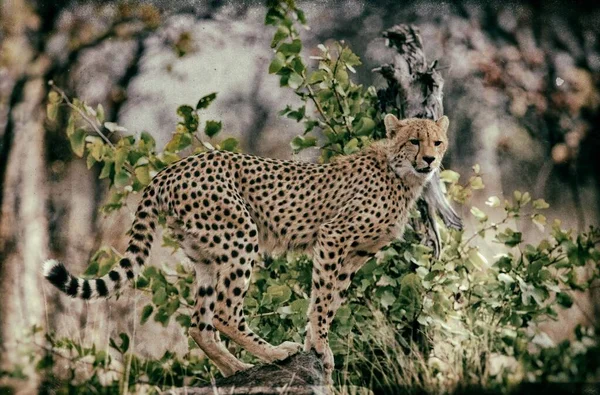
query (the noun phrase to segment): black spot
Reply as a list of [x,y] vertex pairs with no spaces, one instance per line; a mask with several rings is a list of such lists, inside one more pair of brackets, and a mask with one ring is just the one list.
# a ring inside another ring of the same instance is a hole
[[133,244],[130,244],[127,249],[126,251],[130,252],[134,254],[138,253],[140,252],[140,248],[137,246]]
[[90,299],[92,291],[88,280],[84,280],[82,288],[82,293],[81,297],[84,299]]
[[131,268],[131,261],[127,258],[122,258],[119,264],[121,268],[126,268],[124,269]]
[[96,288],[100,297],[106,297],[108,294],[108,289],[107,289],[105,281],[101,279],[97,279],[99,280],[96,280]]
[[119,282],[120,280],[120,275],[117,271],[113,270],[111,270],[108,274],[110,279],[115,282]]
[[79,287],[78,280],[75,278],[71,278],[71,280],[68,287],[65,290],[65,291],[69,296],[74,297],[77,295],[78,285]]
[[237,288],[234,288],[233,292],[235,296],[240,296],[242,292],[240,288],[236,287]]

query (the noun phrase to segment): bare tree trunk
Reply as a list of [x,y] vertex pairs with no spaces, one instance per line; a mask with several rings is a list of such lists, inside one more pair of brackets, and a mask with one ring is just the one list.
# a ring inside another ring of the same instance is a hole
[[[1,331],[3,342],[3,364],[14,365],[24,361],[18,351],[25,334],[29,332],[32,326],[42,324],[44,320],[44,297],[39,291],[41,287],[41,264],[48,253],[48,230],[45,205],[47,200],[46,173],[46,166],[44,158],[44,111],[42,104],[46,93],[43,78],[35,78],[26,82],[23,91],[23,100],[13,109],[14,127],[14,138],[6,170],[0,235],[3,260],[0,281],[0,291],[3,296],[3,319]],[[30,367],[32,371],[26,372],[31,378],[30,385],[35,386],[35,371]]]

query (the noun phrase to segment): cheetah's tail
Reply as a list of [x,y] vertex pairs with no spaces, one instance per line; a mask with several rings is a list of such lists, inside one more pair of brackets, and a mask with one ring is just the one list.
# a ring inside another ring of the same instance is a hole
[[126,278],[131,280],[139,273],[149,254],[158,220],[157,198],[152,184],[146,188],[142,201],[138,207],[135,218],[130,231],[131,237],[125,255],[111,271],[102,277],[91,279],[83,279],[72,275],[63,264],[53,259],[44,262],[43,269],[43,274],[46,279],[64,293],[74,298],[89,299],[107,298],[113,295],[115,291],[119,289]]

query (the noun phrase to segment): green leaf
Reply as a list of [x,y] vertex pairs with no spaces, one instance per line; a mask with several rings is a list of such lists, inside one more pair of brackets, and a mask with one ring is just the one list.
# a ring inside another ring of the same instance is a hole
[[204,129],[205,134],[209,137],[212,137],[216,135],[221,130],[222,126],[222,122],[210,120],[206,122],[205,131]]
[[532,221],[541,232],[543,232],[545,228],[547,221],[545,216],[537,213],[531,216],[532,220]]
[[196,110],[203,109],[207,108],[216,98],[218,93],[214,92],[213,92],[201,98],[198,102],[196,106]]
[[97,260],[93,260],[88,266],[84,272],[83,274],[86,276],[96,276],[98,272],[99,268],[99,263]]
[[359,151],[358,145],[358,141],[356,138],[352,138],[348,143],[346,143],[343,150],[346,155],[349,155],[358,151]]
[[549,204],[543,199],[536,199],[538,200],[534,200],[532,204],[534,209],[545,209],[549,208]]
[[150,134],[144,131],[143,131],[140,136],[140,141],[144,142],[145,147],[146,147],[150,150],[154,149],[156,145],[155,140]]
[[149,172],[149,168],[147,165],[143,165],[138,167],[134,170],[136,177],[139,182],[144,185],[148,185],[150,183],[151,179]]
[[352,66],[356,66],[361,65],[361,62],[359,57],[350,50],[351,49],[347,47],[342,50],[341,56],[341,60],[347,65]]
[[477,218],[479,222],[483,222],[487,221],[488,217],[484,212],[477,208],[478,207],[473,206],[470,211],[472,215],[476,217]]
[[152,301],[153,303],[158,306],[164,304],[167,299],[167,295],[165,289],[166,288],[160,288],[153,294]]
[[219,145],[222,150],[233,152],[236,152],[239,142],[236,138],[231,137],[222,141]]
[[500,204],[500,199],[496,196],[492,196],[488,198],[488,200],[484,203],[487,205],[493,208],[498,207]]
[[115,171],[119,172],[122,168],[126,161],[128,156],[128,151],[129,147],[126,147],[122,146],[118,148],[117,148],[115,152],[114,162],[115,164]]
[[505,273],[500,273],[497,278],[498,278],[499,281],[504,283],[507,284],[511,284],[515,282],[515,280],[509,275]]
[[285,302],[290,298],[292,293],[290,288],[285,285],[272,285],[267,288],[267,294],[272,298],[273,304],[278,305],[276,304],[281,304]]
[[183,122],[179,122],[190,132],[194,132],[197,130],[199,122],[198,115],[192,107],[188,105],[181,105],[177,110],[178,115],[183,118]]
[[49,102],[46,106],[46,114],[47,118],[51,121],[55,121],[57,118],[59,106],[58,104],[50,103]]
[[291,142],[290,144],[292,148],[295,152],[297,152],[310,147],[316,146],[317,142],[316,138],[311,136],[296,136]]
[[284,43],[279,46],[278,51],[279,52],[280,52],[287,57],[287,56],[299,54],[302,48],[302,44],[301,40],[297,39],[295,39],[290,43]]
[[441,172],[440,173],[440,179],[445,182],[448,183],[457,183],[460,177],[460,174],[454,171],[450,170],[445,170]]
[[130,179],[130,175],[124,170],[122,170],[114,175],[114,183],[116,187],[120,188],[124,187],[129,184]]
[[111,347],[118,351],[122,354],[125,354],[129,348],[129,335],[128,337],[126,333],[120,333],[119,336],[121,339],[121,345],[117,345],[117,344],[113,338],[111,337],[109,342]]
[[277,52],[275,56],[271,62],[269,66],[268,72],[271,74],[274,74],[280,71],[285,65],[285,61],[286,61],[285,57],[281,52]]
[[166,312],[170,315],[174,314],[180,306],[180,302],[179,298],[171,298],[168,302],[165,307]]
[[382,307],[386,309],[393,305],[396,300],[396,295],[395,297],[394,293],[389,290],[385,290],[379,298],[381,303]]
[[297,89],[303,84],[304,80],[298,73],[294,72],[291,72],[288,79],[288,84],[290,88],[295,89],[293,90]]
[[317,70],[310,74],[308,78],[308,82],[307,83],[311,85],[316,84],[322,82],[326,79],[327,73],[326,71],[322,70]]
[[481,177],[479,176],[474,176],[476,177],[471,177],[470,181],[470,185],[473,190],[483,189],[484,187],[484,185]]
[[85,145],[85,139],[87,135],[84,129],[77,129],[69,138],[71,148],[75,154],[79,157],[83,157]]
[[488,266],[488,262],[486,258],[475,248],[469,252],[468,256],[468,260],[473,266],[479,270],[481,270]]
[[275,33],[271,43],[271,48],[275,48],[281,41],[287,38],[290,34],[290,30],[287,26],[280,25]]
[[171,315],[169,315],[163,307],[160,307],[154,316],[154,321],[159,322],[165,327],[167,326],[170,319]]
[[145,306],[144,307],[142,311],[141,318],[140,322],[142,325],[146,323],[148,319],[151,315],[154,310],[153,306],[149,304]]
[[50,353],[46,353],[38,362],[36,365],[36,370],[40,371],[46,369],[52,368],[54,365],[54,359],[52,354]]
[[120,350],[123,352],[121,353],[126,353],[129,347],[130,341],[129,336],[125,333],[120,333],[119,336],[120,337],[122,342],[121,343]]
[[97,106],[96,113],[96,118],[101,125],[104,122],[105,118],[105,112],[103,107],[102,104],[98,104]]
[[96,162],[96,161],[92,155],[91,154],[88,154],[87,158],[86,156],[86,165],[89,171],[90,168],[91,169]]
[[495,240],[500,243],[502,243],[510,247],[516,246],[522,242],[522,232],[516,232],[509,228],[507,228],[504,232],[500,232],[496,234]]
[[104,179],[110,176],[113,168],[114,163],[111,161],[106,161],[103,166],[103,167],[99,176],[99,179]]
[[177,318],[176,316],[176,321],[184,328],[189,328],[191,325],[191,318],[189,315],[183,314],[178,314]]
[[558,304],[565,308],[570,308],[573,304],[573,299],[570,294],[563,292],[561,292],[556,295],[556,300]]
[[360,136],[363,136],[370,135],[373,130],[374,130],[376,125],[374,121],[370,118],[366,117],[362,117],[358,122],[354,129],[355,129],[355,133]]

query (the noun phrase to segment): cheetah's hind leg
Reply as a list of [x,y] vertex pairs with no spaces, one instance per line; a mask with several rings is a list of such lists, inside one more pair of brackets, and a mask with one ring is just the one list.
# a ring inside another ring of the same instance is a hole
[[190,335],[207,356],[217,367],[223,376],[227,377],[239,371],[245,370],[253,366],[253,365],[242,362],[229,352],[220,339],[219,334],[213,325],[213,321],[216,299],[215,285],[216,281],[214,270],[215,263],[203,258],[201,262],[196,264],[196,271],[198,283],[197,297],[191,325],[189,332]]
[[227,261],[217,266],[219,273],[217,287],[217,304],[214,322],[218,330],[252,354],[264,361],[271,362],[284,359],[296,353],[302,349],[302,344],[287,341],[277,346],[273,346],[253,332],[248,325],[245,318],[243,308],[243,301],[246,294],[255,260],[258,258],[258,240],[255,232],[251,232],[257,228],[250,221],[250,230],[246,232],[236,232],[241,236],[237,242],[237,249],[228,252]]

